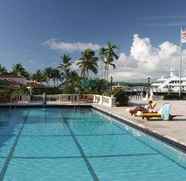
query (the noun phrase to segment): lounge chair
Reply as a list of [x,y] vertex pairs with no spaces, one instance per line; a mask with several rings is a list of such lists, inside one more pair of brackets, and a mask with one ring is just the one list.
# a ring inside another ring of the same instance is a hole
[[132,115],[136,116],[137,112],[143,112],[141,113],[150,112],[156,112],[154,111],[157,104],[156,102],[150,101],[149,101],[147,105],[143,106],[139,106],[132,108],[128,109],[128,111],[131,115],[132,117]]
[[[146,113],[142,113],[138,115],[135,116],[140,117],[143,119],[151,120],[149,119],[154,118],[162,118],[162,115],[160,113],[156,112],[144,112]],[[169,118],[169,120],[171,120],[175,117],[177,116],[175,115],[171,115],[170,113]]]
[[158,112],[141,112],[141,113],[136,115],[136,116],[141,117],[143,118],[141,119],[147,118],[145,119],[150,120],[150,118],[160,118],[164,120],[172,120],[175,116],[176,118],[176,115],[172,115],[171,112],[171,105],[169,104],[164,104],[160,109]]

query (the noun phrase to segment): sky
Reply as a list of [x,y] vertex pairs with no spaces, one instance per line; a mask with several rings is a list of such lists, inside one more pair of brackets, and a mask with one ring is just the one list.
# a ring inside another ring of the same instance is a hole
[[[157,77],[169,73],[170,69],[176,72],[178,69],[178,64],[180,57],[180,50],[179,46],[180,38],[180,25],[186,25],[186,13],[185,9],[186,5],[186,0],[141,0],[32,0],[28,1],[24,0],[0,0],[0,63],[10,69],[14,63],[21,63],[32,72],[38,69],[44,68],[48,66],[56,66],[60,61],[59,57],[65,53],[69,53],[75,61],[85,48],[91,48],[96,51],[110,41],[119,46],[120,58],[115,62],[118,68],[110,71],[115,80],[138,79],[142,79],[148,76]],[[183,49],[183,61],[186,56],[186,51]]]

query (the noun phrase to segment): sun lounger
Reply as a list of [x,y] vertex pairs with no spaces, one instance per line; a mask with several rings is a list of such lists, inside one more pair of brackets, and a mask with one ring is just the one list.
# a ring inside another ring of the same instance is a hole
[[152,100],[150,104],[149,102],[146,106],[137,106],[133,108],[128,109],[129,114],[130,112],[131,117],[132,115],[136,116],[137,112],[144,112],[142,113],[150,111],[148,112],[154,112],[155,108],[157,104],[156,102],[152,102]]
[[[135,115],[138,117],[142,117],[140,118],[149,120],[152,118],[162,118],[161,114],[160,114],[157,112],[148,112],[144,113],[139,114],[141,115]],[[175,115],[170,115],[169,118],[169,120],[171,120],[175,117],[177,116]]]

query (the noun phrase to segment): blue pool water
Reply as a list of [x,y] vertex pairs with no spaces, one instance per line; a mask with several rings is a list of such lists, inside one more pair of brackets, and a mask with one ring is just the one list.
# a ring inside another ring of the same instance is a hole
[[0,180],[11,181],[89,181],[93,180],[108,181],[186,181],[186,155],[180,151],[176,150],[162,142],[143,133],[118,122],[112,118],[109,117],[92,109],[84,108],[75,109],[67,108],[19,108],[11,110],[0,107]]

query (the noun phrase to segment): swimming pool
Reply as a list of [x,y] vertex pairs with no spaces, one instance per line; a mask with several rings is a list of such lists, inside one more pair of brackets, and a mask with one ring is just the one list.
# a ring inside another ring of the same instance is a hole
[[91,180],[110,181],[182,181],[186,180],[186,158],[185,154],[173,148],[162,142],[124,124],[120,123],[116,120],[90,108],[48,108],[18,108],[12,110],[0,107],[0,180],[11,181],[56,181],[60,180],[69,181],[87,181]]

